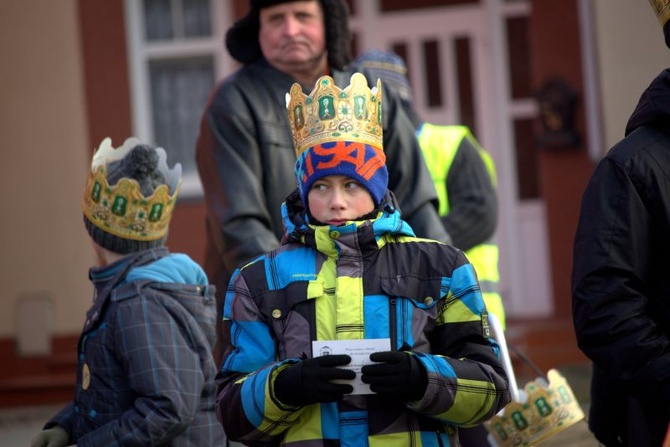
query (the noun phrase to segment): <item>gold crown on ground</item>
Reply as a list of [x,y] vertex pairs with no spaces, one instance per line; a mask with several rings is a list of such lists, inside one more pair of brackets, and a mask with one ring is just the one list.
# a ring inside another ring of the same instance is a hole
[[354,73],[351,78],[350,85],[343,89],[336,86],[334,80],[329,76],[320,77],[310,95],[304,95],[300,84],[294,83],[286,97],[287,106],[296,155],[300,156],[304,151],[318,144],[339,141],[361,142],[383,150],[382,101],[381,81],[377,80],[377,86],[371,90],[368,86],[367,80],[362,73]]
[[181,182],[181,164],[177,163],[170,171],[167,165],[167,156],[164,149],[156,148],[159,157],[158,168],[163,174],[167,184],[162,184],[148,197],[144,197],[140,191],[140,185],[135,179],[121,178],[115,185],[110,186],[107,179],[107,164],[122,159],[141,142],[136,138],[132,137],[125,140],[123,145],[116,149],[112,146],[110,138],[105,138],[94,154],[82,201],[82,209],[85,216],[96,226],[106,232],[125,239],[140,241],[154,241],[166,235]]
[[649,1],[653,8],[656,14],[661,25],[664,25],[670,18],[670,0],[649,0]]
[[486,425],[489,432],[499,447],[511,447],[532,446],[585,418],[581,408],[565,378],[556,369],[550,369],[547,375],[549,383],[541,379],[527,383],[524,388],[527,399],[522,402],[512,402],[505,407],[502,413],[493,417]]

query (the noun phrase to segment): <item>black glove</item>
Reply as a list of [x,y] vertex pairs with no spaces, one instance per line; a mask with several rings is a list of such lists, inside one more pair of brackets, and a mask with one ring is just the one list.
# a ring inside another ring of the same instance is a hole
[[336,367],[349,364],[351,360],[350,355],[327,355],[303,360],[279,372],[274,383],[274,389],[275,397],[284,404],[297,407],[320,402],[332,402],[339,401],[344,395],[353,392],[353,385],[336,383],[330,381],[336,379],[353,380],[357,374],[353,371]]
[[382,362],[377,364],[366,365],[362,367],[362,381],[370,385],[371,390],[377,394],[405,402],[419,400],[423,397],[428,384],[427,373],[421,362],[416,357],[405,352],[397,351],[387,351],[370,354],[370,359],[374,362]]

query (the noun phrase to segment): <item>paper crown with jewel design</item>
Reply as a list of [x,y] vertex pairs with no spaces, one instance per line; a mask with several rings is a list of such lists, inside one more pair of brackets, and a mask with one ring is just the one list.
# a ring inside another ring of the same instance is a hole
[[650,3],[662,27],[664,35],[666,46],[670,47],[670,0],[649,0]]
[[384,146],[382,140],[383,134],[381,117],[382,97],[380,80],[374,90],[369,89],[366,77],[360,73],[353,73],[350,85],[343,89],[338,88],[331,77],[325,76],[320,78],[311,94],[305,96],[300,85],[295,83],[290,90],[288,106],[292,132],[297,156],[301,155],[305,150],[319,143],[341,141],[354,141],[369,144],[380,149]]
[[364,75],[360,73],[354,73],[347,87],[341,90],[330,76],[324,76],[318,79],[314,89],[309,95],[305,95],[298,83],[293,84],[287,96],[287,108],[297,158],[296,165],[296,175],[302,198],[304,203],[313,182],[328,175],[344,175],[354,178],[370,191],[375,204],[379,204],[387,191],[388,177],[383,149],[382,102],[381,81],[377,81],[377,87],[371,90]]
[[93,157],[82,203],[85,223],[90,235],[97,243],[105,248],[118,253],[127,253],[161,245],[167,235],[169,224],[181,182],[181,166],[178,162],[171,170],[167,165],[167,155],[164,149],[141,144],[137,138],[132,137],[127,139],[121,147],[114,149],[110,137],[103,140]]
[[565,378],[556,369],[550,369],[547,375],[549,383],[542,379],[533,380],[524,386],[526,400],[519,402],[513,402],[507,405],[502,412],[486,423],[486,427],[498,447],[519,447],[532,446],[584,419],[584,414]]
[[667,22],[670,17],[670,0],[649,0],[649,1],[657,16],[661,25],[663,25]]

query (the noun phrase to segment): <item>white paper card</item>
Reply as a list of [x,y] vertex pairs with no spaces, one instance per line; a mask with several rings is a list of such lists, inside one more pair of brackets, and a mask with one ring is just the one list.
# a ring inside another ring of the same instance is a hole
[[375,363],[370,360],[370,354],[390,350],[390,338],[382,339],[350,340],[338,340],[316,341],[312,341],[312,356],[317,357],[325,355],[338,354],[345,354],[351,356],[351,363],[341,367],[353,371],[357,374],[354,380],[341,380],[336,382],[351,384],[355,390],[350,394],[373,394],[369,386],[361,381],[361,369],[363,365]]

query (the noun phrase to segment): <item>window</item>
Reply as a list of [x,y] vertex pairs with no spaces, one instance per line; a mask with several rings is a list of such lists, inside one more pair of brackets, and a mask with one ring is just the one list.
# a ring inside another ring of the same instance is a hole
[[223,0],[125,0],[126,26],[127,30],[134,134],[140,139],[164,148],[169,153],[169,163],[181,162],[183,170],[183,180],[180,197],[202,197],[202,189],[197,173],[194,150],[201,117],[209,95],[216,81],[224,75],[227,55],[223,43],[223,34],[228,25],[224,22],[230,19]]

